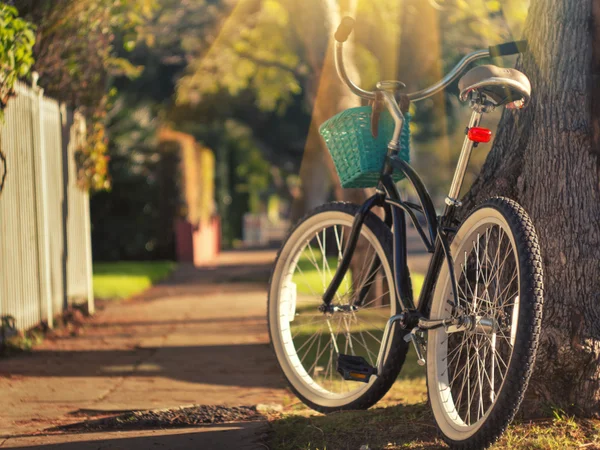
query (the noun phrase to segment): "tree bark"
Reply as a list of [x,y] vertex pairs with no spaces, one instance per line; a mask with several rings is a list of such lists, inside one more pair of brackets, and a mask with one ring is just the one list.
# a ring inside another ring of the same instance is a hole
[[518,63],[518,68],[530,77],[532,85],[532,101],[528,108],[520,111],[505,110],[494,145],[480,175],[465,198],[465,204],[471,207],[491,196],[500,195],[514,198],[528,211],[537,229],[544,263],[545,304],[541,341],[534,373],[522,412],[529,416],[541,414],[549,404],[580,414],[596,416],[600,414],[600,126],[600,2],[596,0],[532,0],[524,35],[529,40],[530,50]]

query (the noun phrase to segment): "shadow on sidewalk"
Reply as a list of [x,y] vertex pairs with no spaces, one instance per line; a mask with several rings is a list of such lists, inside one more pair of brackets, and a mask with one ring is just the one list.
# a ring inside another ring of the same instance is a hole
[[[218,424],[188,428],[183,433],[181,429],[175,430],[157,430],[151,435],[133,436],[129,433],[118,432],[90,434],[88,440],[78,440],[77,436],[85,433],[63,434],[59,437],[51,436],[24,436],[13,443],[8,440],[9,448],[47,450],[117,450],[144,450],[154,448],[166,448],[172,450],[194,450],[199,449],[222,450],[250,450],[265,447],[261,444],[256,444],[267,430],[263,423],[247,423]],[[72,439],[72,442],[64,442]],[[146,430],[145,434],[149,434]]]
[[33,354],[16,357],[4,362],[0,370],[0,375],[9,378],[17,376],[40,377],[118,377],[129,376],[149,378],[160,377],[193,383],[232,386],[278,388],[285,387],[271,350],[268,344],[239,344],[234,345],[182,346],[169,346],[154,348],[139,348],[128,350],[51,351],[39,350]]
[[[192,325],[213,324],[217,323],[225,325],[230,324],[243,325],[245,330],[250,326],[254,326],[262,332],[265,328],[265,319],[264,315],[251,316],[222,318],[203,318],[191,319],[169,320],[143,321],[121,321],[96,323],[91,322],[85,326],[88,328],[105,328],[122,327],[126,328],[131,327],[147,327],[179,325]],[[136,331],[134,336],[145,336]],[[73,339],[69,336],[65,336],[64,339]],[[53,337],[55,340],[61,337]],[[103,338],[103,336],[98,336],[98,338]],[[88,339],[90,336],[86,336]]]

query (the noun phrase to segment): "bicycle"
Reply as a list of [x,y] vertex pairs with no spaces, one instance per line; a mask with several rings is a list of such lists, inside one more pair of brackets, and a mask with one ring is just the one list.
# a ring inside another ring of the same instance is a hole
[[[353,19],[345,17],[336,33],[335,63],[339,77],[353,92],[373,105],[349,110],[329,120],[321,129],[344,187],[376,187],[376,193],[361,206],[347,203],[330,203],[317,208],[301,220],[291,232],[277,255],[270,283],[268,305],[269,332],[277,360],[293,392],[308,406],[323,413],[371,407],[388,392],[403,367],[410,344],[414,347],[419,365],[426,365],[428,394],[434,417],[444,440],[453,448],[485,448],[497,440],[514,417],[522,401],[533,369],[540,331],[543,300],[543,270],[536,230],[525,210],[512,199],[493,197],[472,210],[459,225],[456,218],[460,207],[459,194],[473,147],[491,140],[491,132],[479,126],[483,114],[502,106],[518,109],[525,107],[532,96],[529,80],[523,73],[490,65],[476,66],[459,80],[460,100],[469,101],[473,111],[443,213],[439,218],[427,189],[408,161],[408,105],[438,93],[463,74],[470,63],[485,57],[517,54],[526,51],[526,41],[508,43],[469,53],[439,82],[419,92],[400,94],[405,85],[398,81],[379,82],[374,92],[363,90],[351,81],[344,66],[343,47],[354,27]],[[411,278],[407,264],[407,216],[411,219],[427,251],[432,254],[418,301],[414,302]],[[404,177],[413,185],[420,203],[402,200],[395,182]],[[384,220],[371,212],[374,207],[384,208]],[[353,260],[358,247],[361,260]]]

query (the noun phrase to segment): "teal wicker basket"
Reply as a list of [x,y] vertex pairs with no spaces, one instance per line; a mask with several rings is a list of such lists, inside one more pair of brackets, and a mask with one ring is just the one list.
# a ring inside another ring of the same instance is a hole
[[[379,130],[378,137],[374,138],[371,132],[371,118],[372,110],[370,106],[349,109],[327,120],[320,128],[320,132],[326,143],[335,165],[343,188],[362,188],[375,187],[379,180],[387,152],[387,147],[392,137],[394,129],[394,123],[392,117],[387,111],[383,111],[379,123]],[[401,137],[401,148],[399,156],[405,161],[409,162],[409,155],[410,133],[409,129],[410,115],[405,113],[405,122]],[[399,181],[405,177],[401,174],[394,174],[394,180]]]

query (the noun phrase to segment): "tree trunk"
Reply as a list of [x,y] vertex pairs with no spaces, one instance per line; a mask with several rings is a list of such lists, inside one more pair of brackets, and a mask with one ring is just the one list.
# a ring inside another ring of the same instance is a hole
[[532,102],[525,110],[504,112],[493,148],[479,176],[464,202],[470,207],[491,196],[500,195],[514,198],[522,204],[531,216],[539,235],[545,271],[545,300],[542,336],[534,375],[531,381],[523,413],[530,416],[539,414],[550,404],[585,415],[600,415],[600,131],[600,2],[592,0],[532,0],[524,36],[529,40],[530,50],[519,62],[518,68],[531,78],[532,86]]

